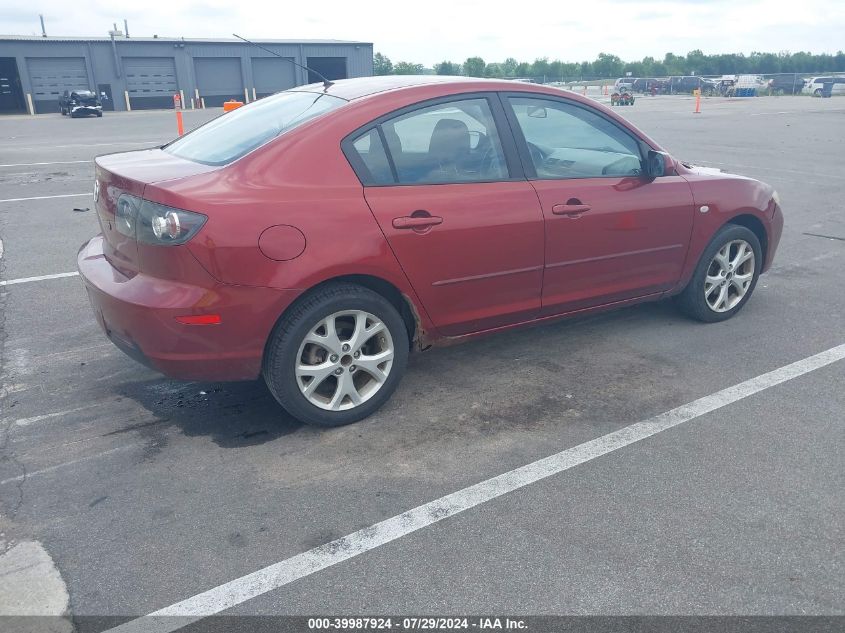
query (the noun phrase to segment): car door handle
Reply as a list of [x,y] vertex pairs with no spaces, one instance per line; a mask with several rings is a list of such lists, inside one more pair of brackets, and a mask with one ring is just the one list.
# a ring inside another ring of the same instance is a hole
[[442,224],[443,218],[435,216],[404,216],[402,217],[394,218],[392,222],[393,227],[397,229],[418,229],[431,227],[437,225]]
[[552,213],[556,215],[574,216],[578,216],[591,210],[591,206],[584,204],[560,204],[552,206]]

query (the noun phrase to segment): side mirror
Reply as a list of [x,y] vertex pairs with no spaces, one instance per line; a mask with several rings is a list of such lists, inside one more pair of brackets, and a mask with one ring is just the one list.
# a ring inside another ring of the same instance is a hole
[[644,171],[645,175],[651,179],[664,176],[667,162],[667,154],[653,150],[649,150],[645,163],[645,167]]

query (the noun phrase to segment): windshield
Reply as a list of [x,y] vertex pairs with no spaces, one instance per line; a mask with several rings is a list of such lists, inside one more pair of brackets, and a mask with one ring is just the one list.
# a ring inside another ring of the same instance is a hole
[[343,99],[322,93],[300,92],[282,92],[237,109],[221,116],[165,146],[165,151],[178,157],[209,165],[221,165],[229,163],[282,134],[322,114],[335,109],[346,103]]

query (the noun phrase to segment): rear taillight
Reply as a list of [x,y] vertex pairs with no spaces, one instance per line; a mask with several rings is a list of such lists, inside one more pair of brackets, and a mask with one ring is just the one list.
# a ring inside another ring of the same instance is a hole
[[173,208],[123,193],[118,200],[116,214],[116,228],[122,234],[144,243],[156,245],[176,245],[185,243],[199,231],[207,219],[205,215]]

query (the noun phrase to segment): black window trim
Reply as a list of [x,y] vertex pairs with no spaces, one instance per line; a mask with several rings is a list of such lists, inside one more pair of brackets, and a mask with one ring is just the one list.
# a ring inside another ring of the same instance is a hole
[[537,174],[527,143],[518,120],[509,99],[513,97],[534,99],[557,102],[569,106],[580,108],[602,118],[610,123],[622,133],[630,137],[635,143],[639,151],[641,164],[643,165],[649,150],[655,149],[643,139],[598,109],[586,105],[568,98],[544,93],[512,91],[504,92],[499,93],[503,109],[510,125],[511,131],[516,142],[525,175],[528,181],[553,181],[576,180],[599,178],[617,179],[623,176],[615,175],[601,175],[586,177],[564,178],[540,178]]
[[[366,187],[391,187],[434,186],[526,181],[526,177],[513,132],[504,107],[496,91],[475,91],[447,95],[425,100],[391,111],[359,127],[344,137],[341,142],[341,149],[362,185]],[[487,101],[502,148],[509,177],[485,180],[466,180],[442,182],[423,182],[405,183],[399,182],[394,161],[381,126],[385,122],[412,112],[447,103],[475,99],[483,99]],[[377,130],[391,169],[394,181],[390,183],[377,183],[352,144],[373,129]]]

